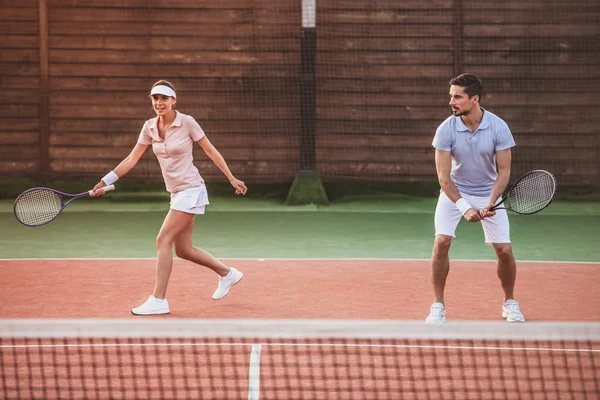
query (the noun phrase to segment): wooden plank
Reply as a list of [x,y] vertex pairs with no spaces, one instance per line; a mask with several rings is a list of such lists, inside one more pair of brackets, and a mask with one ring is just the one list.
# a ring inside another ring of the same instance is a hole
[[40,81],[38,77],[31,77],[9,76],[0,76],[0,87],[2,90],[19,89],[35,89],[37,90],[40,84]]
[[32,104],[4,104],[3,107],[3,113],[2,111],[3,121],[5,117],[11,118],[38,118],[38,105]]
[[39,63],[21,63],[17,64],[5,63],[0,63],[0,76],[10,79],[11,77],[24,76],[32,77],[32,79],[36,79],[39,75]]
[[[223,93],[249,93],[258,92],[262,93],[269,92],[285,92],[290,91],[299,93],[300,82],[296,77],[264,77],[242,76],[244,77],[228,78],[210,77],[206,78],[198,77],[176,77],[170,81],[176,88],[178,93],[185,97],[202,95],[206,93],[218,92]],[[77,77],[64,76],[52,78],[52,89],[58,91],[72,91],[70,90],[101,92],[131,92],[128,96],[137,95],[145,97],[149,92],[151,87],[160,77]],[[444,85],[448,82],[444,80]]]
[[60,22],[83,21],[98,23],[107,22],[142,22],[146,23],[153,22],[186,24],[184,23],[202,24],[206,23],[215,24],[240,24],[244,23],[263,24],[288,24],[300,21],[300,8],[294,11],[287,10],[281,11],[276,9],[264,8],[257,12],[253,9],[186,9],[178,10],[170,8],[158,9],[153,7],[121,9],[117,8],[102,8],[96,9],[92,8],[52,7],[49,11],[49,20],[53,22]]
[[368,10],[377,9],[407,9],[412,10],[416,9],[423,10],[430,10],[434,11],[442,9],[451,9],[453,5],[452,0],[433,0],[425,2],[418,0],[404,0],[400,2],[396,0],[371,0],[367,1],[363,0],[319,0],[317,3],[317,10],[321,12],[325,10],[336,9]]
[[275,65],[292,64],[299,61],[299,53],[273,52],[247,52],[229,51],[223,52],[207,51],[203,52],[195,51],[172,51],[152,52],[136,50],[87,50],[83,52],[77,49],[70,49],[66,50],[50,50],[50,57],[54,62],[67,63],[127,64],[155,64],[202,65],[225,64],[229,66],[242,65]]
[[373,77],[378,79],[387,78],[404,78],[408,79],[415,78],[421,78],[425,77],[430,78],[442,76],[452,76],[452,65],[429,65],[425,66],[409,65],[389,65],[373,66],[369,69],[359,65],[347,65],[344,69],[336,68],[328,68],[324,67],[317,69],[317,78],[350,78],[361,79]]
[[181,9],[185,10],[194,9],[247,9],[251,10],[268,8],[272,8],[280,10],[296,10],[300,7],[296,0],[282,0],[275,2],[271,0],[254,0],[250,1],[244,0],[221,0],[218,2],[206,1],[174,0],[155,2],[150,3],[146,0],[129,0],[125,1],[121,0],[50,0],[49,3],[52,7],[75,7],[98,8],[117,8],[146,9],[150,7],[157,9]]
[[2,0],[2,6],[5,7],[9,7],[18,8],[16,7],[25,8],[34,8],[38,7],[39,1],[40,0]]
[[[286,120],[295,118],[299,118],[299,110],[286,107],[274,108],[276,107],[265,107],[243,108],[231,106],[227,107],[206,107],[202,106],[197,108],[191,107],[186,110],[186,114],[193,115],[197,120],[208,119],[220,119],[239,118],[237,119],[257,118],[275,120]],[[109,106],[77,105],[60,105],[50,104],[52,118],[91,118],[102,119],[107,118],[112,115],[121,118],[142,118],[146,114],[150,119],[152,116],[146,107],[140,109],[128,107],[124,107],[120,104]]]
[[11,131],[22,132],[35,131],[39,131],[39,121],[37,118],[21,117],[12,117],[5,114],[2,118],[4,129],[10,129]]
[[535,37],[528,36],[524,37],[470,37],[465,39],[464,44],[465,51],[512,51],[519,52],[536,51],[566,53],[593,53],[600,50],[600,43],[586,36],[580,37],[559,36],[547,37]]
[[35,49],[3,49],[0,53],[0,62],[15,63],[35,63],[39,62],[39,50]]
[[[255,120],[242,118],[217,120],[213,119],[202,120],[196,119],[206,133],[212,139],[213,135],[229,133],[236,134],[252,135],[256,134],[293,136],[299,133],[299,119],[266,119],[260,118]],[[146,119],[141,116],[133,119],[118,119],[114,118],[98,120],[79,118],[52,118],[50,125],[51,132],[58,133],[73,133],[77,134],[94,133],[102,133],[109,137],[122,132],[132,137],[135,142]]]
[[[163,79],[172,80],[188,76],[196,78],[202,77],[219,78],[242,78],[249,75],[256,77],[273,77],[277,78],[294,77],[298,75],[298,70],[290,68],[286,65],[261,65],[257,64],[243,65],[212,65],[196,64],[192,65],[186,64],[174,65],[164,64],[160,69]],[[74,77],[78,76],[87,77],[126,77],[155,76],[157,68],[150,64],[97,64],[61,63],[53,59],[49,69],[51,77],[65,76]],[[19,67],[18,75],[31,74],[37,70],[33,67],[23,67]],[[4,72],[2,63],[0,65],[0,73]],[[290,65],[297,65],[297,63],[290,60]]]
[[565,119],[565,108],[562,106],[539,106],[532,104],[527,107],[519,106],[499,106],[489,110],[505,120],[511,125],[511,121],[543,121],[547,123],[570,121],[576,121],[585,122],[596,126],[600,124],[600,114],[596,113],[598,106],[583,106],[575,107],[569,110],[568,115],[569,119]]
[[521,37],[525,36],[530,37],[546,37],[559,36],[588,37],[592,38],[598,36],[598,29],[597,24],[590,23],[588,24],[527,24],[504,24],[500,25],[488,24],[469,24],[467,21],[464,25],[464,33],[466,37]]
[[[258,162],[227,160],[229,167],[236,175],[244,180],[264,176],[270,177],[285,176],[294,177],[297,170],[298,159],[291,160],[281,160],[277,161],[265,160]],[[102,174],[115,167],[114,161],[98,159],[90,160],[78,160],[52,159],[51,164],[52,172],[61,174],[61,176],[82,177],[94,174]],[[142,165],[139,164],[126,176],[131,177],[139,176],[154,180],[161,181],[162,177],[158,163],[155,159]],[[226,179],[221,171],[216,167],[212,161],[204,161],[198,160],[194,163],[204,178],[211,177],[216,177],[220,180],[226,181]]]
[[[517,146],[520,148],[536,148],[535,154],[545,151],[549,148],[559,148],[563,150],[577,148],[585,148],[594,147],[593,144],[596,140],[597,133],[589,133],[585,134],[577,133],[573,133],[551,134],[543,133],[535,135],[521,135],[515,132],[514,136],[517,137]],[[593,157],[592,159],[597,159],[597,157]]]
[[[266,149],[294,149],[295,152],[299,147],[299,135],[293,136],[287,135],[252,133],[243,132],[220,134],[211,132],[207,135],[215,147],[219,149],[234,149],[238,147],[243,147],[250,151],[255,148]],[[50,144],[53,146],[60,146],[71,147],[75,146],[96,147],[116,147],[132,149],[137,141],[138,135],[130,133],[112,133],[104,135],[85,133],[69,133],[57,132],[50,135]],[[12,140],[16,143],[20,134],[14,133],[15,137]],[[7,134],[0,133],[0,138],[5,138]]]
[[284,52],[299,51],[300,43],[300,35],[268,36],[233,37],[216,37],[208,41],[202,36],[197,35],[185,37],[162,36],[151,38],[151,48],[155,50],[223,50],[240,52],[247,51],[280,51]]
[[[399,24],[406,25],[415,24],[420,25],[441,24],[448,24],[452,23],[452,15],[445,10],[440,10],[436,13],[429,10],[421,10],[415,9],[411,10],[394,8],[364,9],[341,10],[337,9],[324,9],[320,8],[318,15],[318,26],[333,24],[353,24],[357,25],[364,24],[371,24],[378,28],[382,24]],[[362,29],[358,26],[357,29]]]
[[37,35],[7,34],[2,33],[0,36],[0,42],[2,43],[3,51],[7,51],[5,49],[39,49],[39,40]]
[[590,6],[590,0],[574,0],[567,3],[562,0],[530,0],[526,1],[520,0],[506,0],[500,3],[494,0],[483,0],[468,6],[472,9],[496,10],[500,7],[504,10],[518,10],[522,11],[526,10],[541,11],[545,9],[555,10],[556,13],[568,13],[571,9],[576,8]]
[[569,148],[569,152],[562,148],[545,147],[543,151],[533,153],[526,147],[522,147],[520,148],[515,148],[513,158],[522,162],[538,162],[542,163],[549,162],[555,165],[570,165],[585,164],[589,163],[597,166],[596,162],[598,155],[598,149],[588,147],[576,148]]
[[209,22],[200,24],[195,23],[159,22],[129,22],[121,21],[117,22],[107,21],[92,24],[86,21],[69,21],[68,25],[61,21],[49,21],[50,31],[55,35],[129,35],[133,36],[144,35],[162,36],[166,32],[170,36],[186,36],[194,35],[200,37],[254,37],[258,38],[270,35],[277,37],[299,37],[300,31],[297,23],[279,24],[259,24],[254,23],[222,24]]
[[322,105],[335,104],[341,106],[397,106],[402,107],[425,106],[437,106],[442,107],[446,106],[449,99],[436,93],[422,93],[421,95],[411,94],[400,94],[396,93],[392,94],[384,93],[366,93],[362,94],[356,93],[334,93],[330,92],[326,93],[318,94],[317,99],[317,104]]
[[559,93],[578,92],[587,91],[591,88],[596,88],[600,87],[600,81],[592,81],[585,77],[567,77],[558,80],[551,77],[542,76],[538,76],[533,79],[527,76],[523,77],[516,77],[509,79],[499,76],[490,75],[483,78],[485,91],[508,92],[516,92]]
[[9,23],[13,23],[19,21],[25,21],[23,22],[32,21],[38,21],[38,11],[37,7],[17,7],[3,6],[0,15],[0,21],[8,21]]
[[[111,146],[109,155],[101,147],[95,146],[51,146],[49,152],[51,159],[72,160],[94,160],[98,159],[120,161],[130,153],[132,146],[120,147]],[[291,157],[296,156],[299,152],[299,146],[295,147],[276,148],[252,148],[252,149],[240,147],[223,147],[219,149],[220,152],[226,160],[287,160]],[[23,154],[38,154],[39,150],[35,146],[29,147],[7,146],[7,148],[22,149]],[[199,147],[194,149],[194,157],[207,157]]]
[[539,51],[518,51],[478,52],[466,51],[463,55],[465,63],[473,65],[537,65],[546,66],[557,65],[575,67],[582,65],[591,65],[596,66],[600,65],[600,54],[596,52],[573,52],[567,51],[561,52]]
[[600,18],[600,12],[599,7],[588,4],[576,7],[575,6],[561,7],[543,7],[514,9],[507,9],[504,5],[491,9],[463,8],[464,21],[487,21],[494,24],[529,24],[533,25],[544,24],[554,24],[559,25],[567,23],[596,23]]
[[600,92],[573,92],[571,95],[546,93],[484,93],[483,98],[481,102],[484,107],[487,105],[494,107],[501,106],[510,106],[523,105],[527,106],[534,104],[537,106],[564,106],[568,109],[583,105],[591,106],[600,104]]
[[300,35],[277,37],[218,37],[208,40],[201,36],[151,36],[147,35],[133,36],[120,35],[116,36],[78,36],[56,35],[50,39],[50,48],[55,49],[77,49],[140,50],[159,50],[164,51],[171,50],[200,51],[215,50],[240,52],[249,51],[298,51],[300,44]]
[[433,161],[429,162],[422,161],[418,163],[403,163],[395,162],[391,163],[369,162],[356,163],[351,161],[335,162],[328,162],[326,159],[318,160],[318,171],[322,179],[327,180],[327,179],[352,178],[366,178],[386,180],[436,180],[436,173]]
[[564,78],[568,79],[575,78],[586,78],[590,79],[600,77],[600,68],[594,65],[582,65],[575,68],[568,65],[524,65],[506,66],[502,65],[490,66],[479,64],[465,63],[465,70],[477,70],[479,75],[483,77],[502,76],[508,80],[515,78],[525,78],[523,77],[535,78],[542,76],[547,79],[550,78]]
[[[321,120],[318,125],[317,134],[317,141],[319,146],[328,146],[330,142],[337,147],[341,143],[351,143],[351,147],[356,145],[363,146],[406,146],[410,147],[430,145],[437,128],[442,121],[411,121],[407,124],[404,120],[394,120],[372,121],[362,120],[350,122],[344,121]],[[510,128],[519,147],[566,147],[564,148],[594,146],[597,134],[597,128],[587,123],[583,123],[573,126],[568,120],[561,123],[530,120],[532,121],[516,121],[510,124]]]
[[[254,107],[258,105],[265,107],[300,107],[300,96],[296,93],[292,93],[287,91],[276,94],[271,92],[263,93],[259,92],[251,93],[241,93],[236,96],[234,93],[196,93],[178,96],[177,106],[187,108],[207,105],[222,106],[249,107]],[[135,107],[139,109],[146,107],[151,108],[151,100],[143,94],[136,95],[132,95],[127,92],[121,92],[115,91],[108,97],[98,96],[98,93],[86,92],[58,92],[52,95],[52,103],[55,105],[63,105],[72,104],[100,106],[109,106],[115,104],[115,98],[127,98],[127,103],[129,107]]]
[[33,145],[37,146],[39,142],[39,132],[16,132],[12,130],[7,132],[3,131],[0,131],[0,140],[3,145],[11,146],[18,145]]
[[335,132],[318,133],[316,139],[318,150],[320,152],[327,152],[338,149],[343,146],[344,150],[352,153],[365,151],[367,153],[377,152],[380,153],[394,153],[398,152],[402,153],[409,148],[419,149],[430,148],[433,136],[430,130],[427,135],[416,135],[412,132],[405,131],[401,133],[380,135],[374,134],[347,134]]
[[452,58],[452,53],[447,51],[425,51],[421,52],[389,51],[382,51],[378,52],[370,51],[358,51],[346,50],[344,51],[334,51],[322,52],[317,55],[319,66],[325,68],[331,66],[345,66],[351,63],[359,64],[367,68],[372,66],[389,65],[436,65],[451,62]]
[[345,162],[350,161],[358,163],[366,163],[370,162],[381,163],[425,163],[434,161],[434,149],[430,146],[426,147],[414,147],[408,152],[405,147],[382,148],[362,147],[346,148],[332,147],[328,148],[320,147],[317,150],[318,157],[324,158],[331,162]]
[[8,21],[5,23],[0,24],[0,34],[7,35],[29,35],[36,36],[39,31],[39,25],[37,19],[30,21]]
[[39,165],[38,160],[10,160],[0,159],[0,175],[4,176],[8,176],[12,178],[23,177],[30,177],[38,171]]
[[[367,79],[343,78],[335,78],[319,79],[317,90],[317,95],[340,92],[345,93],[361,93],[367,95],[371,93],[399,93],[397,94],[412,93],[418,95],[425,93],[435,92],[440,96],[447,97],[449,88],[448,84],[450,77],[412,77],[408,79],[404,78],[390,78],[382,79],[374,76]],[[487,78],[484,82],[486,89],[489,83]]]
[[39,97],[39,90],[17,89],[2,90],[2,96],[0,96],[0,104],[20,104],[25,105],[29,104],[34,105],[38,105],[40,100]]
[[442,121],[449,116],[447,108],[435,107],[429,107],[419,106],[408,109],[404,107],[386,106],[363,106],[359,107],[343,106],[333,106],[329,107],[321,107],[317,108],[317,120],[338,119],[347,119],[351,121],[360,120],[385,119],[391,119],[395,120],[399,119],[412,120],[438,120]]
[[424,41],[429,38],[444,38],[448,39],[447,47],[452,43],[448,40],[452,37],[451,24],[419,25],[405,25],[401,24],[393,25],[362,25],[357,26],[352,24],[337,24],[333,25],[323,25],[318,28],[319,41],[335,38],[365,38],[378,39],[393,38],[396,40],[406,40],[410,38],[418,38]]
[[30,159],[39,159],[39,146],[35,145],[19,145],[3,144],[0,148],[0,159],[5,161],[12,160],[16,161]]
[[346,51],[401,51],[414,52],[437,51],[450,53],[452,49],[452,43],[449,38],[412,38],[408,37],[390,38],[350,37],[336,37],[332,36],[328,37],[323,37],[319,36],[317,43],[318,57],[322,57],[322,52],[335,51],[333,52]]
[[415,120],[393,119],[383,119],[379,120],[373,119],[367,119],[351,121],[345,119],[337,120],[319,119],[317,126],[317,134],[319,141],[326,140],[329,135],[336,141],[340,136],[351,136],[354,141],[356,136],[372,136],[374,141],[376,137],[391,138],[388,140],[408,140],[405,138],[417,135],[421,137],[428,137],[429,144],[430,143],[437,128],[443,120]]

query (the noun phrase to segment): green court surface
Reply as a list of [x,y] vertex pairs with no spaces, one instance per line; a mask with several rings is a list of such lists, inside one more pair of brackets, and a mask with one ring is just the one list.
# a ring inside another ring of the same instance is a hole
[[[212,196],[206,215],[196,217],[194,244],[222,258],[400,258],[429,259],[433,240],[433,215],[436,197],[414,197],[397,195],[371,196],[345,196],[329,206],[286,206],[278,199]],[[0,200],[0,258],[150,258],[155,256],[154,241],[168,208],[168,200],[148,202],[116,200],[108,197],[101,199],[79,199],[72,203],[57,219],[42,227],[30,228],[19,224],[13,215],[11,199]],[[522,216],[511,213],[511,233],[515,255],[519,260],[600,262],[600,204],[593,202],[576,202],[556,201],[538,215]],[[493,250],[484,244],[481,226],[464,221],[460,224],[450,257],[457,259],[495,259]]]

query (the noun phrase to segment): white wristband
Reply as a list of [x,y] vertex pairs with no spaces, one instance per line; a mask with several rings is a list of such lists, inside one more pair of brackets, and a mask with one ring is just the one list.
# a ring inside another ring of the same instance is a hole
[[107,186],[114,184],[119,178],[117,174],[113,171],[111,171],[103,177],[102,180]]
[[458,199],[455,204],[459,210],[460,210],[463,215],[470,209],[473,207],[463,198]]

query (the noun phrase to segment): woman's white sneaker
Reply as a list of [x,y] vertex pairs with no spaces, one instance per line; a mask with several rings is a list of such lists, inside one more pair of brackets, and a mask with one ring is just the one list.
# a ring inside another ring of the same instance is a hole
[[243,274],[235,268],[230,268],[229,273],[225,276],[219,278],[219,282],[218,287],[214,293],[212,297],[213,300],[218,300],[226,296],[234,285],[238,283],[243,277]]
[[426,318],[425,323],[428,324],[442,324],[445,320],[445,315],[446,311],[444,305],[438,302],[434,302],[430,308],[430,315]]
[[520,310],[519,304],[515,299],[510,299],[503,302],[502,313],[502,317],[506,319],[509,322],[525,322],[524,316]]
[[138,307],[132,309],[131,313],[135,315],[156,315],[167,314],[170,312],[168,302],[166,299],[158,299],[151,295],[145,303]]

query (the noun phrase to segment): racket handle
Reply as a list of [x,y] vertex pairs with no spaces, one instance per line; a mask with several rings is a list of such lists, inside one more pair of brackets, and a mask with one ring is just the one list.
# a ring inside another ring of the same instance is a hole
[[[105,192],[115,190],[115,188],[114,184],[112,184],[98,189],[96,190],[101,190]],[[87,192],[91,195],[93,194],[93,190],[91,190]]]

